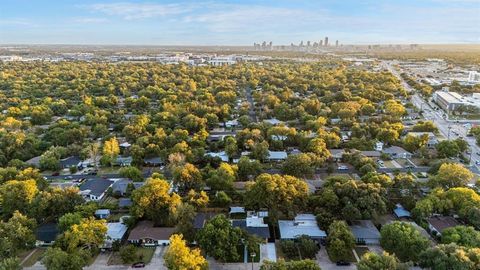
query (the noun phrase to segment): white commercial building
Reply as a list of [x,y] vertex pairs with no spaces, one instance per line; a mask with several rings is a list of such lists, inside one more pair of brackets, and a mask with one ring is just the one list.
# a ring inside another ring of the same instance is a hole
[[475,93],[471,96],[462,96],[461,94],[454,92],[440,91],[436,91],[433,95],[434,100],[440,107],[446,111],[454,111],[458,109],[463,106],[466,107],[473,107],[480,108],[480,93]]

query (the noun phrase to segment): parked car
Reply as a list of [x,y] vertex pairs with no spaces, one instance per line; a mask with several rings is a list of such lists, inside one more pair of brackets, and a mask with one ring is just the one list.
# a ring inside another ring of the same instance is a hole
[[352,264],[349,262],[343,261],[339,261],[335,264],[338,266],[348,266]]
[[143,268],[145,267],[145,263],[143,262],[138,262],[133,264],[132,263],[132,268]]
[[338,166],[338,170],[348,170],[348,167],[344,165],[340,165],[342,166]]
[[56,172],[52,173],[52,176],[58,176],[61,174],[59,172]]

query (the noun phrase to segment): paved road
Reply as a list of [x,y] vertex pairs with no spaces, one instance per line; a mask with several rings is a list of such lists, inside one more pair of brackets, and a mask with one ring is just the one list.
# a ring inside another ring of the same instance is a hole
[[249,111],[249,115],[251,119],[252,122],[257,122],[257,118],[255,110],[255,106],[254,101],[252,95],[252,89],[249,87],[247,87],[246,90],[246,98],[247,100],[250,104]]
[[467,136],[468,131],[465,124],[479,122],[477,121],[455,121],[444,118],[444,112],[436,106],[425,100],[421,96],[416,93],[416,90],[406,83],[392,65],[396,63],[395,61],[383,61],[382,66],[384,67],[401,80],[402,84],[409,93],[415,93],[411,96],[411,100],[414,106],[423,111],[423,115],[426,121],[427,120],[433,121],[438,128],[440,133],[447,139],[451,139],[462,138],[468,142],[472,154],[470,156],[470,169],[474,172],[479,174],[480,171],[476,163],[480,163],[480,155],[475,154],[480,152],[480,147],[476,143],[475,138]]

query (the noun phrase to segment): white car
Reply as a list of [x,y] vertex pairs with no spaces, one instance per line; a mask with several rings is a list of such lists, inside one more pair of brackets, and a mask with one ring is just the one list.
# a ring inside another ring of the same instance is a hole
[[344,165],[340,166],[338,166],[338,170],[348,170],[348,167]]

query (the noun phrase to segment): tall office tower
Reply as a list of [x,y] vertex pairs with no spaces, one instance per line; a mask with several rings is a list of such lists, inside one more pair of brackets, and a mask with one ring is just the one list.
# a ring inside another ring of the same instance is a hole
[[265,48],[266,46],[266,41],[263,41],[262,44],[262,48]]
[[302,40],[299,45],[301,47],[305,46],[304,45],[303,40]]
[[339,42],[340,41],[336,40],[335,45],[337,48],[339,46]]
[[268,46],[269,46],[270,49],[272,49],[273,43],[274,42],[270,41]]
[[314,46],[315,48],[318,47],[318,43],[316,42],[314,42],[313,44],[313,48]]
[[307,41],[307,47],[310,47],[311,46],[311,42],[309,41]]
[[328,37],[325,37],[324,46],[328,46]]
[[319,46],[323,46],[323,40],[320,40],[319,42]]

